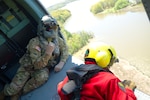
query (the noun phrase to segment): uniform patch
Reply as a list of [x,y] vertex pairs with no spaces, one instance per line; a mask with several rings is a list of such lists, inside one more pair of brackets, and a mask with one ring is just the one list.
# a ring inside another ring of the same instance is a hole
[[120,82],[118,82],[118,85],[121,90],[125,91],[125,89],[124,85]]
[[41,52],[41,48],[39,46],[35,46],[35,49],[40,52]]

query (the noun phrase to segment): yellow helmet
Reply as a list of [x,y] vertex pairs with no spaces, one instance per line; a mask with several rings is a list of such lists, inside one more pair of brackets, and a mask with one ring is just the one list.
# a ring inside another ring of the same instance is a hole
[[109,66],[113,65],[113,63],[117,60],[116,53],[115,49],[111,46],[103,43],[99,43],[97,44],[95,43],[90,46],[89,47],[86,51],[85,53],[85,57],[84,57],[86,61],[86,59],[90,59],[95,60],[96,64],[101,67],[104,68],[108,67]]

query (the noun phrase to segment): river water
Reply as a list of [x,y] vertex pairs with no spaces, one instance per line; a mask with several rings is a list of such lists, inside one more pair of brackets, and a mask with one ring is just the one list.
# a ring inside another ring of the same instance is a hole
[[65,29],[69,31],[70,32],[74,33],[82,31],[93,32],[95,37],[96,41],[101,41],[112,45],[116,50],[119,57],[124,59],[128,61],[130,64],[134,66],[146,75],[150,77],[150,27],[150,23],[145,11],[131,12],[131,11],[113,14],[106,14],[108,15],[101,14],[93,15],[90,11],[90,6],[94,4],[100,0],[79,0],[74,2],[70,3],[63,8],[61,9],[68,9],[70,10],[72,15],[67,21],[65,24]]

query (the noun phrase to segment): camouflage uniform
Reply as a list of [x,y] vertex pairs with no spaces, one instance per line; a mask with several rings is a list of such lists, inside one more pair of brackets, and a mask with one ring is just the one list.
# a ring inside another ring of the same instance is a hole
[[[26,52],[20,60],[19,62],[21,66],[19,68],[11,83],[6,85],[4,88],[4,91],[3,91],[5,95],[10,96],[17,95],[21,90],[23,94],[25,94],[40,86],[45,83],[48,79],[49,75],[49,68],[51,68],[58,64],[59,62],[63,62],[65,63],[68,57],[68,48],[66,44],[64,39],[61,38],[58,34],[60,31],[59,25],[57,23],[51,16],[47,16],[47,15],[43,17],[40,24],[39,23],[38,32],[38,36],[30,40],[27,46],[27,50]],[[55,48],[52,54],[52,55],[47,54],[46,51],[47,46],[50,42],[54,42],[52,43],[55,44]]]
[[[9,96],[17,94],[20,91],[22,91],[23,94],[25,94],[30,91],[31,91],[36,88],[40,86],[45,83],[48,79],[49,75],[49,70],[47,70],[51,67],[53,67],[59,62],[57,61],[58,53],[60,57],[60,61],[66,62],[66,61],[68,57],[68,49],[66,45],[64,40],[62,38],[58,37],[58,43],[56,47],[60,47],[55,49],[60,49],[58,50],[54,50],[53,56],[49,57],[46,55],[45,54],[45,49],[47,44],[48,46],[48,41],[47,41],[43,39],[38,38],[40,37],[36,37],[32,39],[31,39],[28,45],[27,46],[27,51],[25,55],[19,61],[21,65],[13,79],[11,83],[10,84],[5,86],[4,91],[5,95],[7,95]],[[55,55],[55,51],[60,51],[59,52],[59,53],[57,52]]]

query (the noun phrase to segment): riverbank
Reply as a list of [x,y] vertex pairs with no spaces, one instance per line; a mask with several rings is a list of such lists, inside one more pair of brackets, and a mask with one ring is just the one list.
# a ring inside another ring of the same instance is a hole
[[130,5],[126,7],[116,11],[108,12],[110,11],[105,11],[98,13],[97,14],[97,15],[102,14],[116,13],[125,12],[129,12],[127,11],[134,12],[139,12],[143,11],[141,12],[145,11],[144,7],[142,3],[132,6]]
[[142,3],[132,6],[128,6],[122,9],[118,10],[118,12],[127,12],[128,11],[135,12],[139,11],[137,12],[144,11],[145,11],[144,7]]
[[[131,80],[135,82],[137,86],[137,89],[145,93],[146,94],[150,95],[150,88],[149,90],[150,79],[149,77],[145,75],[141,72],[134,66],[130,65],[130,63],[128,61],[121,58],[119,58],[119,63],[114,64],[111,68],[110,70],[117,76],[121,79],[119,80],[124,80],[126,79]],[[91,39],[87,45],[82,48],[76,53],[73,56],[83,61],[84,61],[84,55],[85,51],[90,44],[96,42],[98,42],[94,37],[93,39]],[[102,41],[98,41],[100,42]]]

